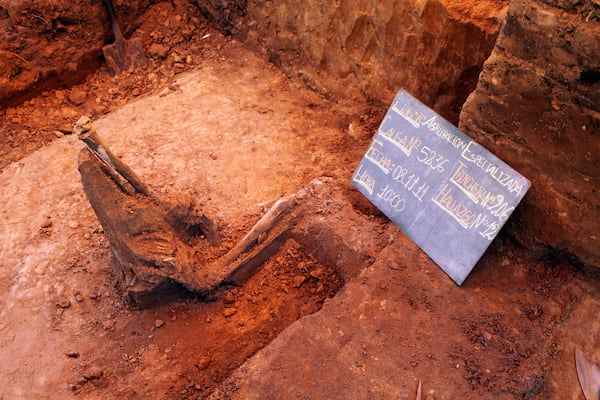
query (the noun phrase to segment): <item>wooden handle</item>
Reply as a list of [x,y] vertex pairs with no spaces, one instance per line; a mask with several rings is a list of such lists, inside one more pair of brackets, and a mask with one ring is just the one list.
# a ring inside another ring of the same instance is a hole
[[114,7],[111,0],[102,0],[107,12],[115,38],[115,42],[122,42],[124,38],[117,19]]

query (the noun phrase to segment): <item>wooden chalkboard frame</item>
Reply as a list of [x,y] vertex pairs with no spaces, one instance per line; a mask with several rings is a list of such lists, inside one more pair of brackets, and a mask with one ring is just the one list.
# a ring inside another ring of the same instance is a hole
[[352,177],[352,184],[389,218],[396,224],[449,275],[456,284],[461,285],[531,186],[530,181],[404,90],[399,90]]

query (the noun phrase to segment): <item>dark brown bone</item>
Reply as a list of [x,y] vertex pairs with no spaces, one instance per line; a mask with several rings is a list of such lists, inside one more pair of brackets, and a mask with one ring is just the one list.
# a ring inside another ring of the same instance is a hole
[[[153,303],[155,298],[174,293],[182,286],[188,290],[204,295],[208,294],[224,283],[239,283],[251,276],[257,267],[268,258],[287,236],[294,225],[296,205],[305,195],[304,191],[280,199],[232,249],[220,258],[208,259],[209,247],[215,246],[214,239],[218,237],[214,224],[207,216],[190,214],[189,219],[198,221],[198,226],[206,238],[193,248],[184,241],[186,233],[181,231],[185,224],[179,224],[183,216],[173,217],[184,208],[152,196],[146,186],[128,167],[115,157],[101,141],[88,120],[81,118],[75,130],[89,146],[81,150],[79,157],[79,168],[84,190],[104,230],[113,251],[117,271],[128,298],[135,304],[143,306]],[[92,145],[85,139],[94,138]]]

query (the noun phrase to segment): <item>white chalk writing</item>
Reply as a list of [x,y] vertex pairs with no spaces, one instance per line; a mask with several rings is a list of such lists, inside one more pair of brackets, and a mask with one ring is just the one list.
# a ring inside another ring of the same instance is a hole
[[370,175],[368,169],[363,169],[363,165],[361,163],[353,176],[352,180],[357,184],[367,190],[367,192],[372,196],[374,188],[376,182],[373,176]]
[[365,155],[365,159],[366,158],[374,163],[378,167],[386,174],[388,174],[392,166],[392,161],[390,157],[385,154],[383,147],[383,142],[374,139],[371,144]]
[[475,178],[469,173],[467,165],[459,161],[457,167],[450,178],[450,181],[456,184],[459,189],[468,196],[471,200],[477,204],[482,200],[490,198],[490,193],[483,185],[479,184]]
[[420,112],[410,108],[407,104],[403,104],[399,107],[398,99],[392,106],[391,109],[406,120],[413,126],[416,128],[420,127],[422,122],[425,118],[424,114]]
[[379,191],[377,195],[379,199],[383,200],[384,204],[389,204],[396,212],[400,212],[404,210],[406,203],[405,199],[403,198],[391,188],[387,185]]
[[[408,169],[404,168],[400,165],[395,167],[395,168],[392,174],[392,179],[399,183],[403,186],[416,198],[421,202],[423,201],[423,198],[429,189],[430,185],[416,173],[410,173]],[[417,184],[422,183],[419,185]]]
[[520,196],[524,188],[524,183],[519,179],[514,178],[511,174],[505,171],[493,162],[489,160],[483,155],[476,152],[472,151],[471,147],[477,145],[472,140],[461,153],[461,158],[473,164],[490,176],[504,187],[511,193],[514,193],[516,197]]
[[465,229],[468,229],[473,222],[477,217],[473,211],[463,202],[457,199],[453,194],[452,187],[447,184],[445,184],[432,199],[432,201],[448,214]]
[[391,127],[389,129],[383,128],[385,121],[392,118],[388,115],[377,132],[380,137],[384,138],[409,157],[414,149],[419,147],[421,143],[421,139],[417,136],[405,134],[398,131],[395,128]]
[[463,150],[468,146],[463,139],[455,134],[445,127],[437,122],[436,123],[437,116],[433,116],[422,124],[436,135],[451,144],[454,148],[458,149]]
[[420,150],[417,156],[417,160],[425,165],[429,166],[433,170],[441,173],[445,171],[445,165],[450,161],[440,154],[433,150],[427,146],[423,146]]
[[[469,227],[471,229],[477,229],[478,234],[489,241],[492,241],[500,229],[501,225],[495,221],[488,219],[486,215],[480,213],[472,222]],[[478,229],[483,225],[483,231]]]

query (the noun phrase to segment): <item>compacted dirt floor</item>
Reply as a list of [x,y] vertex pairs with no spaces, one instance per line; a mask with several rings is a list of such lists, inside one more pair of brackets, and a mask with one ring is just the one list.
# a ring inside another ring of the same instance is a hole
[[[0,181],[0,399],[80,398],[85,399],[319,398],[415,398],[417,383],[423,381],[425,399],[583,399],[575,372],[573,351],[578,346],[595,362],[600,361],[600,278],[597,271],[570,263],[549,252],[530,253],[501,233],[461,289],[350,185],[349,180],[385,110],[353,98],[353,103],[330,102],[293,82],[265,60],[231,38],[223,36],[196,15],[192,40],[174,45],[167,59],[150,59],[150,66],[111,77],[104,66],[91,74],[83,85],[47,91],[23,104],[0,111]],[[316,200],[306,218],[298,222],[299,236],[289,238],[242,286],[225,285],[206,299],[189,293],[144,310],[128,304],[114,272],[109,244],[83,192],[77,169],[78,150],[83,146],[71,132],[80,115],[88,115],[109,147],[139,174],[156,194],[189,198],[218,224],[224,247],[231,247],[278,198],[307,186]],[[162,3],[152,7],[144,29],[156,39],[168,36],[157,21],[176,17],[175,9]]]

